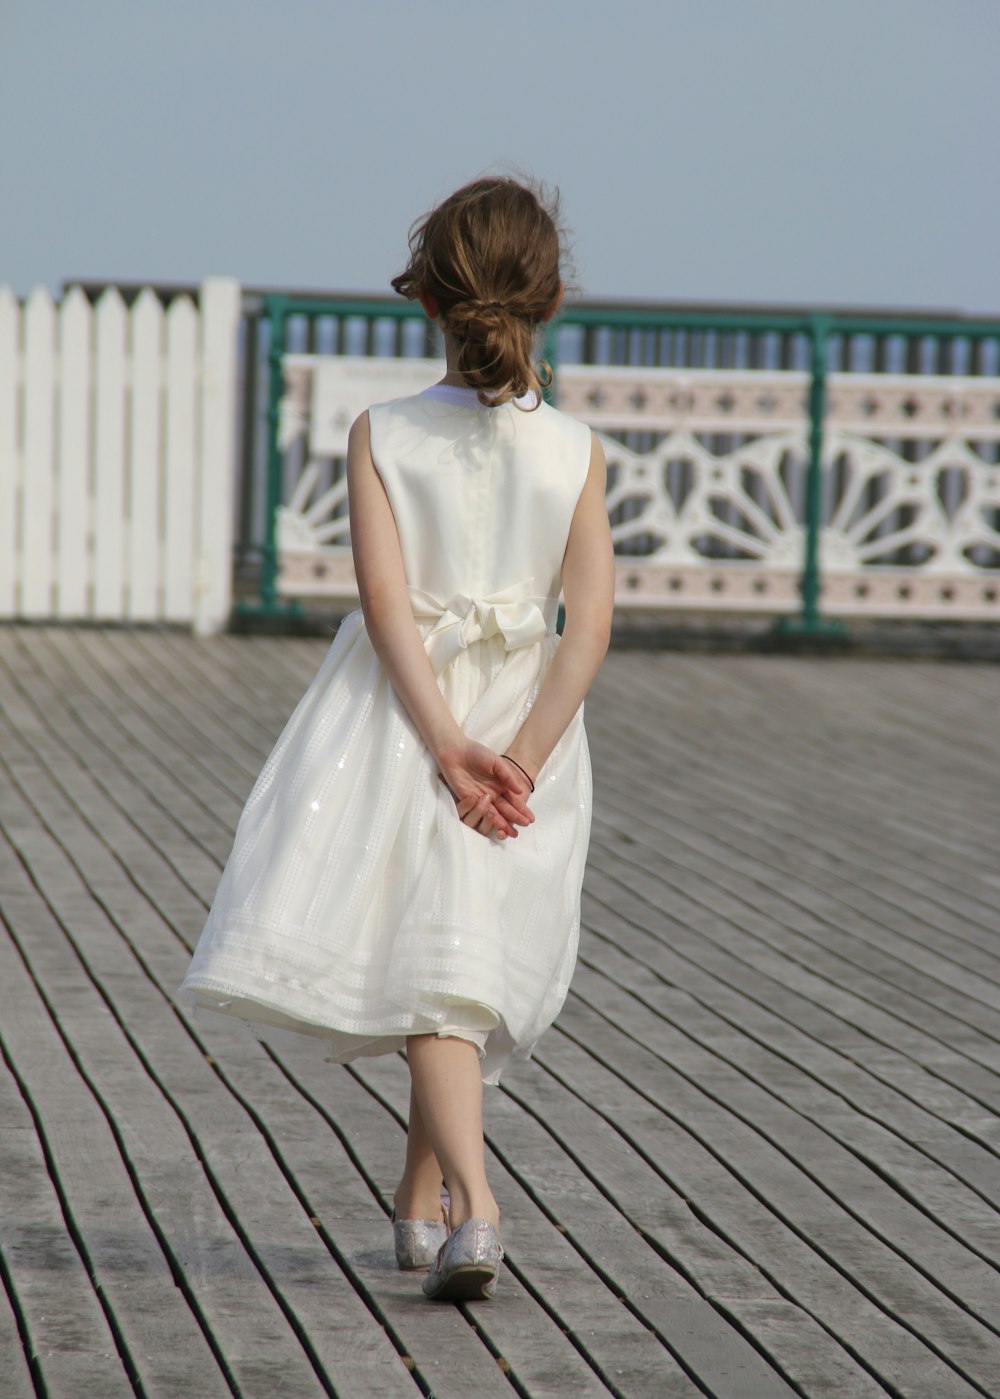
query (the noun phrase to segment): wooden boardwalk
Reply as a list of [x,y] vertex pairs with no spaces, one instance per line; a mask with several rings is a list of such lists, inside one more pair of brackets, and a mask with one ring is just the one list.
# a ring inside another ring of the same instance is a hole
[[1000,876],[998,869],[1000,668],[920,662],[612,653],[587,708],[598,792],[580,961],[566,1009],[533,1060],[487,1096],[488,1134],[509,1259],[494,1303],[432,1306],[392,1263],[387,1211],[402,1149],[408,1075],[398,1057],[308,1071],[255,1044],[197,1028],[171,1004],[258,764],[324,652],[323,642],[24,628],[0,630],[2,1132],[0,1136],[0,1393],[7,1399],[287,1397],[661,1396],[920,1396],[949,1399],[1000,1394]]

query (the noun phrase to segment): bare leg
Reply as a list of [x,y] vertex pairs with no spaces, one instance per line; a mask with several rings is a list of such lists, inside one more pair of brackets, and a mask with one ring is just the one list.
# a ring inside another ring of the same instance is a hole
[[468,1040],[427,1034],[407,1037],[407,1051],[414,1095],[426,1135],[447,1181],[451,1200],[451,1220],[453,1229],[469,1218],[485,1218],[499,1228],[499,1210],[485,1175],[482,1115],[482,1081],[477,1050]]
[[438,1220],[441,1216],[440,1194],[442,1183],[442,1171],[426,1131],[413,1088],[411,1088],[405,1165],[401,1179],[394,1194],[394,1204],[397,1218]]

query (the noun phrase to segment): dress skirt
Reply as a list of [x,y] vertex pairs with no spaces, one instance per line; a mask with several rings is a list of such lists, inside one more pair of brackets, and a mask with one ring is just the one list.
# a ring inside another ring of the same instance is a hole
[[[590,828],[591,772],[581,708],[541,772],[531,804],[537,821],[506,842],[483,836],[458,820],[453,799],[388,680],[357,610],[344,620],[320,670],[286,725],[246,803],[212,909],[178,998],[202,1015],[238,1017],[261,1038],[311,1047],[333,1063],[398,1050],[408,1034],[456,1029],[479,1043],[484,1081],[495,1083],[510,1058],[526,1058],[565,1000],[577,953],[580,891]],[[417,618],[446,701],[467,734],[502,753],[528,714],[560,640],[551,630],[483,629],[434,657],[434,626]]]

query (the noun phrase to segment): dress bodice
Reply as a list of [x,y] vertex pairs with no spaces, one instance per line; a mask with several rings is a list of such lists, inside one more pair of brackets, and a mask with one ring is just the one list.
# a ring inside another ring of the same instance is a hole
[[484,408],[472,389],[444,385],[370,408],[371,451],[394,513],[415,617],[440,621],[453,631],[437,658],[439,669],[454,649],[480,637],[503,633],[510,649],[554,629],[563,560],[573,514],[588,472],[591,433],[586,426],[543,403],[530,412],[513,403]]

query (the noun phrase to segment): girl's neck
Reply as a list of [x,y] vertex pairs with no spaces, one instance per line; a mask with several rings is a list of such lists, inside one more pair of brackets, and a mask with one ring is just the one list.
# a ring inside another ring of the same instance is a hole
[[457,363],[458,350],[455,338],[445,331],[444,335],[447,371],[439,383],[457,387],[471,387],[456,367]]

